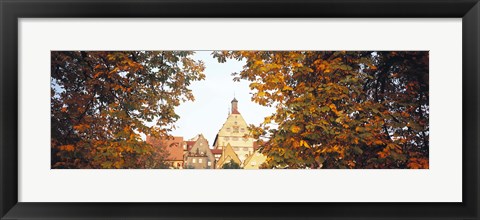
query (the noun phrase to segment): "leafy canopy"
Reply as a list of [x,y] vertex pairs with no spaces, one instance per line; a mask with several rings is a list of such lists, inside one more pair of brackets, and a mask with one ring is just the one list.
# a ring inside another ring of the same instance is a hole
[[194,81],[205,79],[203,63],[192,59],[193,52],[185,51],[117,51],[107,52],[85,51],[52,51],[51,56],[51,120],[52,168],[158,168],[166,166],[164,160],[168,155],[164,150],[153,147],[141,139],[140,133],[156,137],[165,136],[175,128],[174,123],[180,118],[175,112],[175,107],[188,100],[195,100],[189,85]]
[[261,152],[267,156],[264,168],[428,168],[429,148],[429,133],[428,120],[429,116],[428,87],[428,52],[417,51],[413,52],[331,51],[216,51],[212,54],[220,62],[225,62],[229,59],[245,60],[246,64],[240,72],[233,74],[235,80],[248,80],[253,91],[252,101],[264,106],[274,106],[277,112],[265,118],[260,126],[250,126],[253,135],[261,141]]

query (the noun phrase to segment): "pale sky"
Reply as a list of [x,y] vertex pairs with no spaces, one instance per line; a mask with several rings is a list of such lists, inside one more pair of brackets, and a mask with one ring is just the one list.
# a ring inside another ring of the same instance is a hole
[[202,133],[212,146],[216,134],[220,129],[227,118],[229,109],[231,105],[231,101],[235,96],[238,101],[238,109],[248,124],[260,124],[264,118],[274,112],[274,108],[261,106],[251,101],[251,92],[248,81],[243,80],[239,82],[234,82],[231,73],[241,71],[244,64],[244,61],[229,60],[225,63],[219,63],[212,56],[210,51],[197,51],[193,59],[200,60],[204,61],[206,67],[204,72],[206,76],[205,80],[194,82],[190,87],[195,97],[195,101],[184,102],[175,110],[180,117],[176,124],[177,128],[172,134],[175,136],[182,136],[186,139],[190,139],[198,134]]

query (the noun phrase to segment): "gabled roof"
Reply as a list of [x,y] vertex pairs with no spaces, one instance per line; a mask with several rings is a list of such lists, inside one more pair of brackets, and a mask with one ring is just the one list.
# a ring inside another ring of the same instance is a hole
[[214,157],[209,146],[208,141],[203,135],[199,135],[198,137],[199,137],[191,147],[189,147],[187,155],[199,155],[203,154],[208,156],[211,161],[215,160],[214,159]]
[[229,163],[231,159],[232,160],[240,165],[242,164],[241,161],[229,143],[227,146],[223,148],[223,150],[222,154],[217,163],[217,168],[221,168],[225,163]]
[[187,149],[189,152],[191,148],[195,145],[196,141],[185,141],[185,142],[187,145]]
[[166,159],[168,161],[183,161],[183,137],[168,137],[156,138],[149,136],[147,136],[146,141],[148,143],[154,146],[154,147],[161,148],[167,151],[169,155]]
[[[255,152],[249,156],[244,162],[244,169],[258,169],[259,166],[263,163],[264,163],[267,158],[266,156],[261,153],[257,151],[253,151]],[[259,163],[253,166],[254,167],[250,166],[251,161],[254,161]]]

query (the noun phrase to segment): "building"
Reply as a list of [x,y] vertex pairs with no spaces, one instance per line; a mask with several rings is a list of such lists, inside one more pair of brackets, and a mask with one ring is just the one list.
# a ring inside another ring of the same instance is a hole
[[185,163],[183,167],[193,169],[215,169],[215,158],[210,149],[207,139],[201,134],[194,139],[194,144],[189,148],[190,143],[186,143],[186,145],[188,150],[184,157]]
[[227,144],[227,146],[222,148],[222,153],[216,164],[216,169],[220,169],[224,166],[222,165],[233,162],[237,163],[240,167],[242,163],[235,152],[234,151],[230,144]]
[[231,111],[222,127],[219,131],[215,138],[213,145],[214,149],[222,150],[229,144],[240,160],[242,164],[248,157],[250,155],[254,153],[253,145],[255,140],[249,136],[249,131],[247,127],[247,124],[238,109],[238,101],[234,98],[231,102]]
[[243,165],[243,169],[259,169],[262,164],[266,161],[267,157],[258,151],[256,151],[245,160]]
[[226,164],[233,162],[237,163],[241,167],[247,169],[258,169],[265,162],[266,158],[263,154],[258,151],[258,145],[255,139],[250,137],[248,128],[246,122],[238,110],[238,101],[234,98],[231,102],[231,111],[215,138],[212,150],[205,136],[200,134],[188,140],[184,140],[183,137],[173,137],[158,139],[147,136],[147,142],[155,146],[164,148],[169,154],[166,161],[170,168],[205,169],[221,169]]
[[189,154],[185,159],[185,168],[188,169],[212,169],[214,168],[208,166],[210,165],[211,166],[211,162],[209,162],[208,157],[207,155],[203,154],[196,153],[194,154]]
[[183,148],[184,144],[183,137],[171,137],[173,136],[168,137],[156,138],[149,136],[147,136],[146,141],[148,143],[155,147],[162,148],[168,153],[168,155],[165,162],[169,165],[169,168],[181,169],[184,165],[184,152]]
[[223,152],[223,150],[221,149],[211,149],[212,154],[214,155],[215,161],[218,161],[220,158]]
[[188,140],[189,141],[184,141],[183,146],[184,154],[184,158],[188,153],[191,148],[192,148],[196,141]]

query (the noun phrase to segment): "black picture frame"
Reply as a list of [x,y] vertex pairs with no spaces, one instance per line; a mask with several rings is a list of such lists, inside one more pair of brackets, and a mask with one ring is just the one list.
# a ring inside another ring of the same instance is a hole
[[[96,1],[92,0],[0,0],[1,29],[0,92],[0,219],[118,219],[281,219],[479,219],[479,119],[479,32],[480,6],[477,0],[277,0],[141,0]],[[18,84],[18,18],[92,18],[147,17],[210,17],[214,18],[243,17],[275,18],[279,17],[294,18],[325,17],[336,18],[340,17],[399,18],[462,18],[463,73],[462,78],[462,104],[463,182],[463,202],[459,203],[26,203],[18,202]]]

